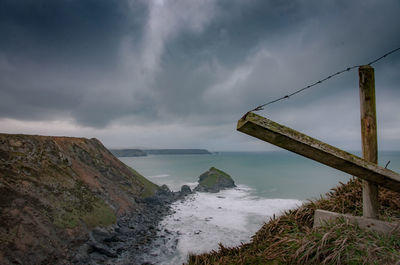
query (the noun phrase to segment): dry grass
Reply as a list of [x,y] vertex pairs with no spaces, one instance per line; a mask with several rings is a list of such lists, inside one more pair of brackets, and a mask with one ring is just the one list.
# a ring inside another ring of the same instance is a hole
[[[362,188],[359,180],[353,179],[346,184],[341,184],[330,192],[323,198],[315,201],[311,201],[295,210],[288,211],[280,217],[274,217],[259,230],[252,238],[252,242],[235,248],[226,248],[220,244],[220,250],[205,254],[189,256],[189,264],[295,264],[396,264],[400,259],[400,235],[385,236],[372,232],[365,231],[342,220],[327,224],[320,228],[312,228],[315,209],[319,209],[355,215],[362,215]],[[400,221],[400,194],[386,189],[380,189],[380,220]]]

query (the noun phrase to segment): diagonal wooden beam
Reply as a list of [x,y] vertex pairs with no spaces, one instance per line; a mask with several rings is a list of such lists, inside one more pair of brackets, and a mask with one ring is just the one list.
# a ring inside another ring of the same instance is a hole
[[359,157],[325,143],[318,140],[253,113],[249,112],[243,118],[238,121],[237,130],[298,154],[314,160],[326,165],[355,176],[372,182],[392,190],[400,192],[400,174],[367,161]]

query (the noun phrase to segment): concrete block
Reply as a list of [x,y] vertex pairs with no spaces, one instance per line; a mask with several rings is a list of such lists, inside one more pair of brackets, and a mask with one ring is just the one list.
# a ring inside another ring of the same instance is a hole
[[318,227],[323,226],[325,222],[333,221],[338,218],[343,218],[351,223],[359,226],[360,228],[370,230],[381,233],[386,234],[394,234],[392,233],[400,234],[400,222],[387,222],[375,219],[372,219],[363,217],[337,213],[323,210],[317,209],[314,216],[314,223],[313,227]]

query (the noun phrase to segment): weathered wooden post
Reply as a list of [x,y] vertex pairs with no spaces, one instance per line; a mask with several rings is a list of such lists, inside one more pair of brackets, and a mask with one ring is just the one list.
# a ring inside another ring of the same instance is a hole
[[[377,134],[376,111],[375,89],[374,70],[375,69],[368,65],[359,67],[359,80],[360,102],[361,128],[362,146],[363,158],[368,161],[377,164],[378,162]],[[379,210],[378,195],[378,185],[363,179],[363,217],[378,219]]]
[[378,159],[375,90],[374,69],[369,65],[359,67],[359,82],[362,144],[363,158],[358,157],[347,152],[308,136],[292,129],[251,112],[246,113],[238,122],[237,126],[237,130],[275,145],[303,156],[314,160],[362,179],[363,183],[363,217],[359,217],[316,209],[314,217],[314,228],[326,224],[326,221],[333,220],[339,217],[357,225],[362,228],[369,229],[387,234],[400,233],[400,226],[397,222],[390,223],[377,220],[379,214],[378,191],[378,185],[392,190],[400,192],[400,174],[377,165]]

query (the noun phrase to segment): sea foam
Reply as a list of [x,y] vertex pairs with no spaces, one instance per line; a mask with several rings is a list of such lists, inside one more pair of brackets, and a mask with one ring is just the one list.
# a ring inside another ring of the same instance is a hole
[[217,193],[195,193],[190,195],[181,201],[175,202],[172,206],[174,213],[164,218],[160,224],[160,235],[163,239],[163,243],[158,242],[151,256],[155,258],[150,261],[159,264],[181,264],[186,261],[189,253],[199,253],[208,252],[212,250],[217,250],[220,242],[227,247],[236,246],[250,241],[253,234],[266,222],[274,215],[279,215],[284,211],[299,206],[302,202],[298,200],[284,199],[270,199],[258,197],[252,195],[252,189],[246,186],[240,185],[234,189],[223,190]]
[[148,176],[146,177],[150,179],[153,178],[166,178],[170,176],[167,174],[158,174],[160,175]]

